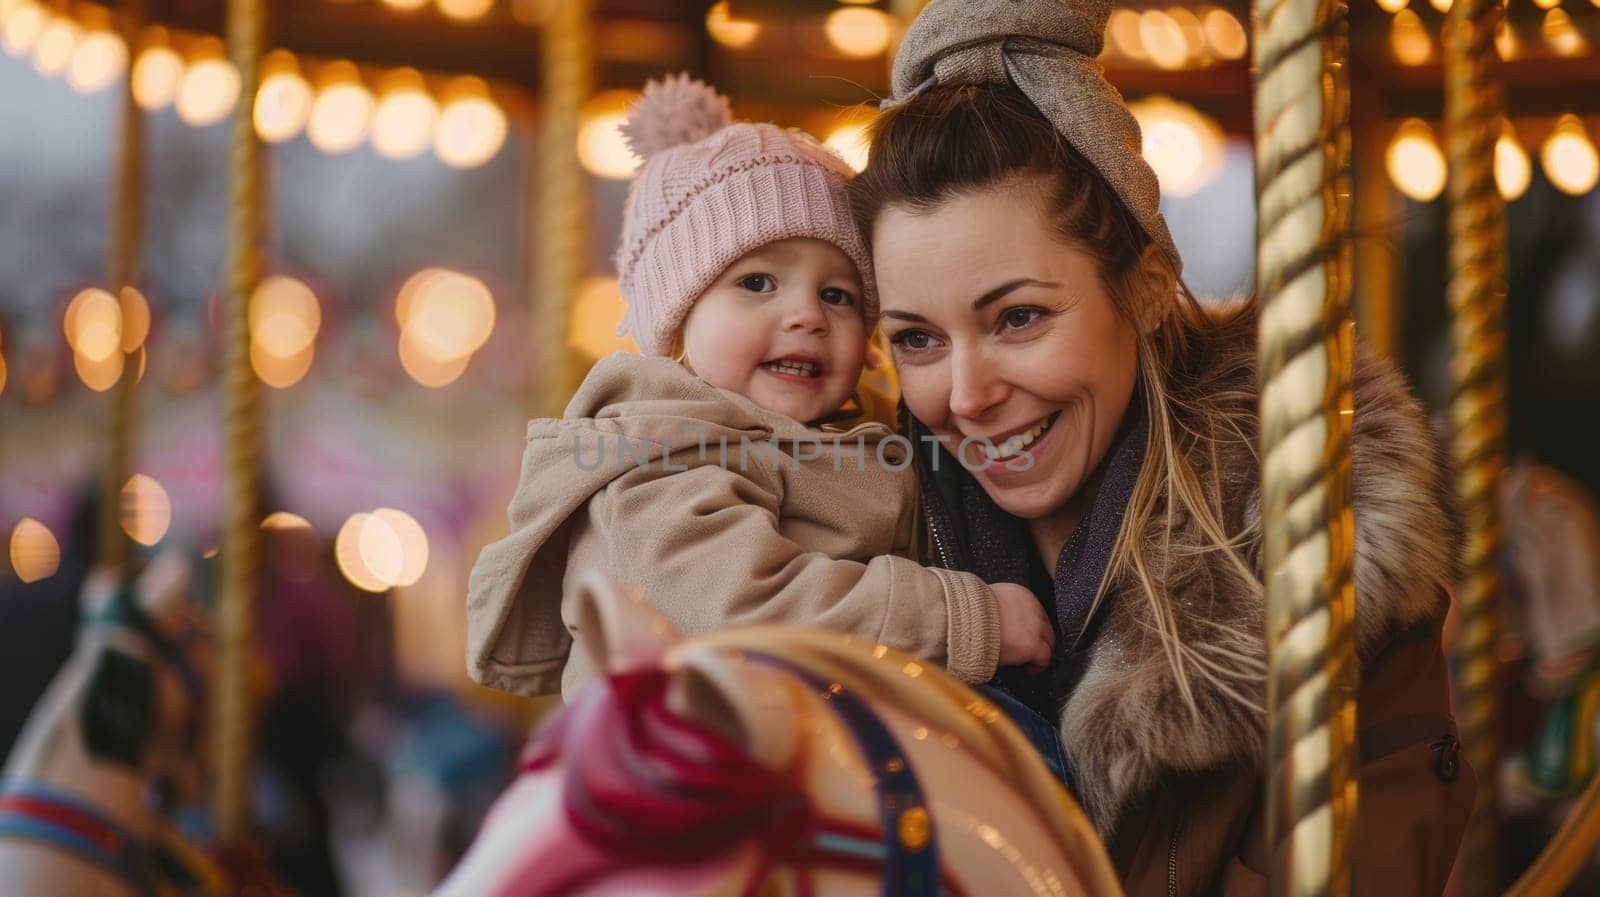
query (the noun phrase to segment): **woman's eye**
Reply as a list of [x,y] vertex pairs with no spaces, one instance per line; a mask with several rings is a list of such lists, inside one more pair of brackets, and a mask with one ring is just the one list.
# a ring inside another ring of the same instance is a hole
[[918,330],[905,330],[896,333],[889,337],[890,343],[895,347],[908,351],[920,351],[930,347],[932,340],[928,333]]
[[855,300],[853,294],[843,289],[835,288],[826,288],[821,291],[820,296],[823,302],[830,305],[845,306],[852,305]]
[[752,292],[763,293],[774,291],[776,287],[775,278],[767,274],[754,274],[743,277],[738,283],[742,288]]
[[1017,307],[1005,311],[1001,317],[1001,323],[1006,327],[1012,329],[1021,329],[1037,321],[1044,314],[1039,308]]

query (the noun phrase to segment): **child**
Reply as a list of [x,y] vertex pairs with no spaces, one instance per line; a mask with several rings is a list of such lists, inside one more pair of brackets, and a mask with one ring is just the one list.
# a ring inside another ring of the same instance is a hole
[[832,627],[924,657],[972,684],[990,680],[998,664],[1047,663],[1053,632],[1039,601],[1019,584],[987,585],[972,574],[923,567],[909,558],[918,522],[909,446],[880,422],[841,426],[838,415],[856,386],[877,312],[868,254],[842,190],[851,172],[837,156],[806,135],[767,124],[729,123],[728,101],[703,84],[683,76],[649,84],[623,130],[643,164],[628,197],[617,264],[627,312],[622,331],[633,334],[641,355],[615,354],[597,362],[560,419],[530,422],[519,487],[510,505],[511,535],[486,547],[471,572],[467,605],[470,673],[480,683],[520,694],[573,693],[594,674],[570,636],[583,624],[561,600],[580,571],[594,565],[637,587],[680,630],[690,635],[731,624],[774,622]]

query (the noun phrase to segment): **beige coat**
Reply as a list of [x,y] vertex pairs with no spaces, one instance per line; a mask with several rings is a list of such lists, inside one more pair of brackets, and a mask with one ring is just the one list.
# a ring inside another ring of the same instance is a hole
[[592,663],[572,646],[578,620],[562,599],[582,569],[593,565],[638,588],[686,635],[727,625],[776,622],[830,627],[940,663],[965,682],[986,682],[995,672],[999,650],[998,612],[990,588],[972,574],[927,568],[909,559],[917,530],[916,481],[906,442],[881,423],[864,423],[844,431],[812,428],[760,407],[746,398],[711,386],[671,360],[616,354],[597,362],[561,418],[530,422],[520,482],[509,508],[510,535],[485,547],[470,574],[467,604],[469,674],[485,685],[521,694],[572,693],[592,677]]

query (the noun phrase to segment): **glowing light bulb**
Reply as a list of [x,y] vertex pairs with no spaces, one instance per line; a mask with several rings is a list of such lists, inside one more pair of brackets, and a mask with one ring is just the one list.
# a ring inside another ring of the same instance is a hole
[[626,119],[628,106],[640,96],[634,91],[615,90],[599,93],[588,101],[581,112],[578,139],[578,156],[583,167],[594,175],[609,179],[624,180],[632,177],[636,171],[637,159],[628,147],[619,129]]
[[495,0],[437,0],[437,6],[443,14],[450,18],[462,21],[468,21],[483,17],[493,6]]
[[118,35],[110,31],[97,30],[86,34],[76,47],[67,70],[68,84],[76,91],[87,94],[99,91],[114,83],[126,71],[128,60],[127,46]]
[[1162,69],[1177,69],[1182,67],[1188,58],[1188,46],[1181,25],[1165,12],[1160,10],[1148,10],[1140,15],[1139,22],[1140,41],[1152,62]]
[[435,143],[435,154],[449,166],[460,169],[472,168],[487,162],[497,154],[504,144],[508,129],[506,117],[498,105],[486,96],[461,96],[446,103],[440,115]]
[[1248,37],[1241,23],[1230,13],[1218,7],[1208,11],[1203,20],[1203,28],[1210,47],[1221,58],[1231,60],[1243,59],[1248,50]]
[[1444,188],[1447,180],[1447,167],[1445,158],[1427,124],[1418,119],[1410,119],[1402,125],[1386,151],[1386,168],[1391,180],[1403,194],[1419,202],[1428,202],[1438,197]]
[[1426,29],[1417,13],[1410,9],[1404,9],[1395,14],[1390,24],[1390,46],[1396,58],[1402,63],[1409,66],[1420,65],[1428,61],[1433,51],[1433,37]]
[[882,54],[886,51],[893,36],[893,23],[888,15],[876,9],[846,7],[837,9],[830,13],[824,23],[824,32],[831,46],[842,55],[854,58],[868,58]]
[[370,91],[356,79],[327,82],[316,93],[306,131],[311,143],[325,153],[336,155],[352,151],[366,139],[371,126],[375,103]]
[[870,152],[870,134],[868,125],[862,122],[848,122],[833,129],[827,136],[824,143],[840,154],[853,170],[858,172],[863,171],[866,167]]
[[1377,0],[1377,5],[1383,10],[1392,14],[1397,13],[1408,6],[1409,0]]
[[1221,169],[1222,137],[1220,126],[1191,106],[1163,97],[1152,97],[1128,105],[1140,125],[1143,140],[1142,154],[1157,175],[1162,191],[1175,196],[1190,196],[1212,180]]
[[416,85],[393,89],[383,94],[376,107],[371,141],[375,151],[385,158],[399,160],[415,157],[426,150],[434,143],[439,114],[438,105],[426,91]]
[[53,575],[59,567],[60,557],[59,544],[48,528],[33,518],[24,518],[14,527],[10,540],[9,551],[12,568],[23,583],[32,583]]
[[285,70],[271,73],[262,79],[253,110],[253,121],[258,135],[266,142],[281,143],[297,137],[306,126],[311,114],[313,94],[310,84],[297,70]]
[[736,49],[745,48],[754,43],[761,34],[762,26],[759,22],[734,17],[731,12],[727,0],[720,0],[710,7],[706,16],[706,25],[707,31],[714,41],[721,45]]
[[46,12],[40,7],[30,3],[12,10],[0,28],[0,44],[10,56],[21,57],[31,52],[50,20]]
[[634,352],[638,349],[631,337],[616,335],[615,331],[625,315],[626,309],[617,280],[610,277],[592,277],[584,282],[573,305],[568,332],[568,342],[589,357],[597,359],[614,352]]
[[35,68],[40,74],[48,77],[62,74],[70,64],[80,38],[81,29],[73,21],[63,18],[56,18],[46,25],[34,45],[33,60]]
[[1600,174],[1600,159],[1581,122],[1576,116],[1566,115],[1560,119],[1556,128],[1541,146],[1540,158],[1547,177],[1554,186],[1570,195],[1581,196],[1593,189]]
[[1496,143],[1494,157],[1494,171],[1497,187],[1504,200],[1509,201],[1515,200],[1524,194],[1531,180],[1531,165],[1528,155],[1518,142],[1508,126]]
[[225,118],[237,102],[240,89],[240,77],[234,66],[228,60],[209,58],[197,61],[187,68],[180,83],[176,100],[176,110],[181,120],[194,127],[205,127],[215,124]]
[[172,105],[177,95],[185,72],[183,58],[168,46],[152,46],[139,53],[132,70],[134,100],[141,108],[154,111]]
[[163,539],[170,527],[172,511],[170,496],[157,480],[142,474],[136,474],[127,481],[121,490],[119,519],[123,530],[133,541],[146,546],[153,546]]

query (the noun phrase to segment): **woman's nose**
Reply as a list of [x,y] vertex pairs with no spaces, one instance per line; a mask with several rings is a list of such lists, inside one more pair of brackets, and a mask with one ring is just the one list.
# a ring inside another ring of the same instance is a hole
[[1004,401],[1008,393],[1008,388],[1003,379],[996,375],[993,360],[978,352],[955,349],[951,357],[951,386],[949,402],[950,411],[954,416],[969,420],[980,420],[987,411]]

